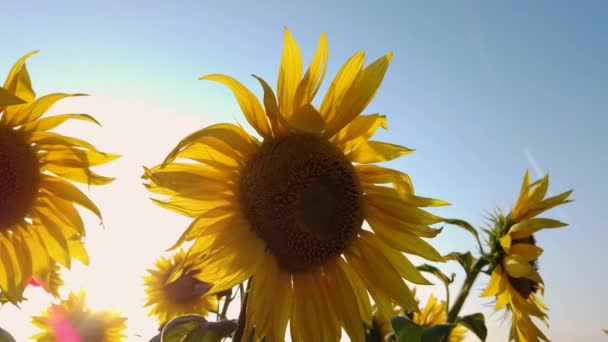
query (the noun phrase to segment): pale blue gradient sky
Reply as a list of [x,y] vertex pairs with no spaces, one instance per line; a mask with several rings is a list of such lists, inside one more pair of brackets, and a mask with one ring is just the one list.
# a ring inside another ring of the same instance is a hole
[[[539,264],[546,283],[546,303],[551,307],[549,336],[556,341],[588,341],[602,339],[601,327],[608,327],[605,262],[608,258],[605,246],[608,234],[602,219],[608,185],[603,176],[608,163],[603,134],[608,127],[606,92],[608,86],[607,3],[602,1],[571,2],[547,1],[483,2],[332,1],[329,5],[319,0],[289,3],[282,1],[73,1],[23,1],[2,3],[3,45],[0,62],[4,74],[23,53],[37,48],[43,51],[28,65],[38,94],[54,91],[86,92],[96,96],[69,108],[94,113],[116,130],[155,140],[154,150],[146,149],[144,159],[131,160],[134,174],[141,163],[156,163],[191,127],[183,127],[187,123],[205,124],[225,120],[245,122],[231,94],[221,86],[195,80],[201,74],[221,72],[234,76],[260,95],[259,86],[249,74],[254,73],[274,83],[281,51],[283,28],[286,24],[299,42],[305,61],[311,60],[320,31],[327,33],[330,49],[328,76],[332,77],[345,59],[358,50],[366,50],[369,61],[391,50],[395,54],[383,85],[367,112],[387,113],[390,131],[380,133],[378,138],[417,149],[416,153],[390,164],[410,174],[419,194],[445,199],[454,205],[436,211],[443,216],[464,218],[476,224],[484,222],[481,215],[497,206],[508,209],[516,197],[525,168],[551,173],[551,194],[574,188],[574,203],[552,211],[551,215],[570,224],[569,228],[537,234],[544,251]],[[119,232],[136,229],[130,225],[106,223],[106,230],[89,236],[89,246],[128,256],[134,254],[114,246],[108,236],[121,236]],[[446,228],[435,243],[443,253],[474,246],[463,232]],[[112,136],[106,143],[120,154],[122,145],[135,156],[146,144],[133,142],[133,137]],[[0,309],[0,325],[9,318],[27,336],[27,316],[38,312],[19,313]],[[488,316],[491,342],[506,340],[507,324],[499,325],[500,315]],[[471,297],[464,310],[491,312],[487,301]],[[106,221],[119,222],[125,211],[107,209]],[[108,198],[119,196],[126,188],[115,185],[107,191]],[[145,216],[155,208],[144,203],[134,215]],[[172,136],[157,138],[162,126],[172,127]],[[104,266],[99,266],[102,281],[121,282],[107,279]],[[120,128],[120,118],[130,122],[129,130]],[[125,311],[140,303],[124,301]],[[483,276],[477,283],[479,290],[488,281]],[[168,228],[173,236],[182,228]],[[143,270],[130,280],[137,283]],[[169,246],[156,242],[157,250]],[[103,140],[104,130],[94,131]],[[94,277],[95,266],[86,273]],[[128,179],[139,183],[137,174]]]

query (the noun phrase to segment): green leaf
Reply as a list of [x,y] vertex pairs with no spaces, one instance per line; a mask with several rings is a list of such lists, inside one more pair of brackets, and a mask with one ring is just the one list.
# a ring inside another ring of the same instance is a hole
[[473,265],[476,261],[476,258],[472,256],[473,255],[469,252],[463,253],[453,252],[443,256],[445,260],[454,260],[458,262],[464,269],[467,275],[469,274],[471,269]]
[[422,328],[407,317],[397,316],[392,319],[391,322],[394,331],[398,342],[421,342],[422,334]]
[[462,317],[457,320],[457,323],[461,324],[467,328],[477,336],[481,341],[485,341],[487,336],[487,329],[485,325],[485,319],[483,313],[477,313],[475,314],[469,315]]
[[422,264],[424,265],[417,266],[417,269],[421,271],[435,275],[438,278],[447,286],[451,283],[453,282],[454,275],[450,278],[437,268],[434,266],[427,264]]
[[160,336],[160,342],[168,342],[181,341],[191,332],[207,322],[207,320],[201,315],[190,314],[177,317],[167,323],[162,329]]
[[468,231],[472,234],[478,239],[478,233],[476,229],[470,224],[467,222],[463,220],[457,219],[445,219],[444,222],[453,225],[455,225],[464,229]]
[[0,329],[0,342],[16,342],[16,341],[10,333],[5,330],[1,328]]
[[205,323],[192,331],[181,341],[183,342],[219,342],[224,338],[229,336],[236,330],[237,326],[237,320],[223,320],[221,321],[213,322],[209,322]]
[[434,325],[424,330],[421,337],[421,342],[443,342],[448,337],[455,326],[454,324],[440,324],[438,325]]

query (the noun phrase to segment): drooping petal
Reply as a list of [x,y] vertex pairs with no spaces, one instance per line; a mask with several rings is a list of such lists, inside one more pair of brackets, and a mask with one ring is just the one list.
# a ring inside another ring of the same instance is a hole
[[383,162],[392,160],[415,151],[415,150],[393,144],[376,141],[364,141],[359,144],[356,149],[355,149],[346,155],[354,162],[362,164]]
[[43,118],[24,124],[19,130],[26,133],[36,131],[44,131],[52,129],[71,119],[77,120],[81,120],[91,122],[100,125],[98,121],[91,116],[87,114],[62,114]]
[[209,75],[201,76],[199,80],[209,80],[221,83],[227,86],[233,93],[242,111],[250,125],[264,138],[272,137],[272,132],[265,113],[259,101],[252,92],[240,83],[240,82],[229,76],[218,74],[211,74]]

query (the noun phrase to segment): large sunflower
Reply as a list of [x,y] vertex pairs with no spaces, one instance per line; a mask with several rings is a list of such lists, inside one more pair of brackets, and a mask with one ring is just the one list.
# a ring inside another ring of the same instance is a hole
[[44,331],[32,337],[38,341],[87,342],[120,342],[125,335],[121,334],[126,327],[126,318],[121,317],[120,313],[107,310],[91,310],[85,305],[85,292],[81,289],[78,294],[70,293],[67,299],[62,301],[58,304],[53,304],[40,316],[32,318],[32,323],[36,326]]
[[[73,204],[78,204],[101,217],[99,210],[92,201],[69,181],[73,181],[92,185],[105,184],[114,180],[91,172],[89,167],[106,163],[114,159],[117,155],[102,153],[89,143],[79,139],[58,134],[49,131],[71,118],[97,123],[91,116],[84,114],[65,114],[43,117],[46,111],[57,101],[67,97],[81,95],[75,94],[53,93],[36,99],[25,64],[26,59],[36,52],[32,52],[21,58],[10,71],[0,94],[0,177],[2,181],[0,185],[0,289],[11,302],[21,301],[23,289],[33,274],[48,275],[56,262],[69,269],[72,257],[87,265],[88,257],[83,245],[85,230],[80,216]],[[21,104],[15,98],[22,100]]]
[[[405,173],[374,165],[413,152],[406,148],[369,139],[379,127],[387,128],[386,117],[380,114],[360,115],[374,96],[382,81],[392,56],[388,53],[363,69],[364,52],[355,53],[339,71],[318,109],[312,103],[325,74],[328,50],[325,36],[321,35],[318,48],[306,73],[302,77],[302,59],[296,42],[286,28],[283,54],[278,77],[278,99],[265,81],[256,76],[264,91],[264,107],[248,89],[231,77],[217,74],[200,77],[222,83],[232,90],[247,120],[264,140],[260,142],[239,126],[225,123],[213,125],[193,133],[182,140],[159,166],[151,168],[144,176],[151,191],[168,196],[164,201],[156,200],[159,205],[196,218],[175,244],[196,239],[191,251],[208,254],[198,267],[199,279],[214,283],[211,293],[224,291],[252,277],[247,305],[246,336],[253,331],[258,338],[265,337],[270,341],[282,341],[288,320],[293,341],[338,341],[343,327],[353,341],[364,341],[363,323],[371,325],[372,313],[368,292],[383,312],[390,314],[393,302],[412,311],[417,311],[416,302],[404,279],[420,284],[430,284],[401,252],[415,254],[433,261],[442,261],[440,254],[421,237],[435,237],[440,231],[427,226],[442,220],[418,207],[446,205],[443,201],[414,196],[410,178]],[[374,231],[361,229],[365,220]]]
[[490,243],[492,250],[492,259],[490,267],[492,271],[490,282],[481,296],[496,296],[496,309],[505,308],[512,313],[512,322],[510,340],[521,341],[536,341],[543,340],[547,341],[546,337],[534,323],[531,317],[536,317],[546,322],[548,310],[538,295],[543,292],[543,281],[538,271],[537,260],[544,250],[536,245],[536,241],[533,234],[541,229],[563,227],[567,224],[552,219],[535,217],[543,212],[559,205],[570,202],[568,198],[572,191],[568,191],[549,198],[545,198],[549,183],[548,175],[538,181],[531,184],[529,173],[526,171],[518,200],[509,214],[505,216],[501,213],[496,214],[494,218],[494,229],[490,234]]
[[[211,311],[217,311],[217,298],[216,294],[206,295],[212,284],[201,282],[195,277],[199,273],[192,267],[199,262],[186,254],[182,249],[169,258],[160,257],[155,263],[155,269],[148,269],[149,275],[144,278],[145,290],[147,297],[147,301],[145,306],[152,306],[150,315],[156,315],[161,326],[177,316],[185,314],[194,313],[202,315],[206,315]],[[175,272],[177,267],[182,268],[179,277],[175,280],[169,281],[170,276]]]

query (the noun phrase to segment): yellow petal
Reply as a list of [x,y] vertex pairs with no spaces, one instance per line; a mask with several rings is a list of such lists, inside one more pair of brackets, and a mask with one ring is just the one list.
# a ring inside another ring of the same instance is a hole
[[537,260],[542,253],[543,249],[537,246],[531,244],[523,243],[519,243],[511,246],[509,253],[512,257],[518,260],[523,262],[527,262]]
[[347,249],[345,254],[348,262],[355,265],[356,269],[360,271],[363,277],[369,282],[373,283],[375,288],[389,296],[393,300],[407,310],[417,311],[418,307],[411,292],[396,270],[385,258],[381,257],[372,249],[367,246],[362,242],[362,238],[357,238],[351,245],[350,249]]
[[351,285],[356,297],[356,301],[360,315],[361,321],[368,326],[372,326],[372,307],[369,298],[368,292],[363,280],[361,279],[359,274],[354,271],[351,265],[347,263],[341,258],[337,258],[336,260],[343,271],[346,278]]
[[100,125],[98,121],[91,116],[87,114],[60,114],[62,115],[57,115],[40,119],[26,124],[19,129],[24,132],[40,131],[44,131],[52,129],[60,125],[66,121],[71,119],[87,121]]
[[567,224],[556,220],[544,218],[533,218],[535,219],[524,220],[512,226],[509,230],[508,234],[513,238],[524,238],[529,236],[533,234],[539,230],[549,228],[557,228],[567,226]]
[[381,167],[371,164],[366,165],[356,165],[355,168],[359,177],[361,182],[365,184],[392,184],[397,191],[401,194],[414,194],[414,189],[410,177],[406,174],[399,171]]
[[294,96],[294,100],[293,104],[294,108],[300,108],[303,106],[311,103],[321,85],[326,71],[328,55],[328,47],[327,40],[324,34],[321,33],[317,49],[310,65],[301,82],[299,83]]
[[374,141],[366,141],[359,144],[356,149],[346,155],[354,162],[363,164],[380,162],[392,160],[404,155],[414,152],[414,150],[393,144]]
[[232,229],[238,222],[238,218],[236,218],[234,213],[235,209],[231,207],[216,207],[200,215],[190,224],[177,241],[169,250],[172,250],[178,247],[185,242],[193,240],[202,234],[208,228],[215,225],[219,225],[225,229]]
[[36,215],[39,220],[42,227],[37,228],[41,243],[45,246],[49,256],[54,260],[58,262],[63,266],[69,269],[71,265],[71,259],[69,254],[69,250],[66,237],[65,236],[61,224],[50,210],[44,207],[38,207],[36,210]]
[[383,186],[378,186],[374,185],[364,184],[363,187],[364,193],[370,196],[376,196],[384,198],[388,200],[401,201],[411,206],[416,207],[433,207],[449,205],[449,203],[442,200],[435,199],[418,196],[408,193],[400,192],[395,189]]
[[360,72],[340,103],[336,110],[336,115],[329,120],[325,134],[328,138],[332,136],[355,119],[367,106],[371,101],[375,95],[384,77],[384,75],[392,58],[392,53],[389,53],[370,64]]
[[361,248],[365,248],[369,255],[374,255],[373,258],[380,259],[385,258],[387,262],[391,264],[398,272],[400,276],[415,284],[432,285],[432,283],[424,277],[410,261],[400,252],[391,248],[380,240],[379,238],[370,232],[366,231],[361,231],[360,235],[361,237]]
[[269,310],[275,305],[267,305],[275,300],[272,292],[267,289],[275,289],[275,284],[279,271],[275,258],[270,253],[265,253],[264,257],[258,270],[252,278],[246,305],[246,310],[247,314],[244,336],[249,336],[255,328],[255,334],[261,338],[267,335],[269,325]]
[[[257,147],[249,135],[240,127],[230,124],[222,123],[209,126],[193,133],[184,138],[180,142],[169,154],[163,162],[163,167],[173,161],[184,148],[195,143],[200,143],[218,150],[220,153],[232,156],[235,152],[241,155],[250,155],[256,151]],[[204,157],[206,151],[201,151],[201,157]],[[223,148],[221,144],[228,145]]]
[[354,149],[361,143],[369,139],[376,131],[380,127],[386,130],[388,127],[386,116],[378,114],[373,114],[369,115],[361,115],[357,117],[350,123],[336,134],[331,140],[340,147],[346,154]]
[[1,112],[4,106],[22,104],[26,102],[24,101],[5,89],[1,87],[0,88],[0,112]]
[[59,197],[69,202],[74,202],[93,212],[97,216],[101,219],[101,213],[95,204],[83,193],[76,187],[68,182],[55,177],[43,175],[41,183],[42,188]]
[[517,200],[515,205],[512,210],[511,213],[512,218],[516,221],[518,221],[520,217],[522,212],[526,206],[528,201],[528,193],[530,185],[530,179],[529,172],[530,171],[526,170],[522,184],[519,196]]
[[341,256],[328,261],[325,265],[325,275],[324,279],[330,300],[330,304],[335,310],[337,316],[352,341],[365,342],[365,337],[364,330],[361,326],[361,317],[357,303],[357,297],[348,278],[339,264],[343,263]]
[[397,230],[387,231],[379,229],[378,230],[374,230],[380,239],[388,245],[403,252],[420,256],[431,261],[443,262],[445,261],[436,249],[419,237],[404,231],[395,231]]
[[504,283],[505,276],[502,271],[502,267],[499,265],[497,265],[492,272],[490,280],[486,288],[479,297],[487,297],[494,296],[502,292],[503,292],[505,285],[505,281]]
[[390,236],[395,232],[408,232],[411,234],[423,237],[431,238],[437,236],[443,229],[434,229],[424,225],[410,223],[385,213],[373,206],[365,205],[365,219],[374,231],[377,232],[384,236]]
[[40,51],[36,50],[28,53],[18,60],[11,69],[4,84],[3,88],[27,102],[33,101],[35,97],[35,93],[32,89],[30,78],[25,65],[26,60]]
[[289,126],[294,129],[298,132],[310,133],[315,134],[320,134],[325,127],[325,122],[318,111],[310,104],[306,104],[295,111],[292,116],[287,119]]
[[270,311],[270,323],[269,325],[270,331],[268,335],[268,341],[284,341],[286,328],[292,308],[293,298],[293,291],[291,277],[289,273],[284,271],[280,271],[277,277],[275,286],[273,290],[273,295],[275,303],[281,303],[281,305],[272,305]]
[[364,194],[364,198],[369,206],[373,206],[384,213],[409,223],[420,225],[428,225],[438,223],[443,221],[443,219],[424,210],[418,208],[406,202],[396,195],[390,193],[390,191],[384,191],[383,193],[377,192]]
[[287,28],[285,26],[284,33],[284,43],[280,68],[279,71],[277,87],[278,91],[278,99],[280,112],[287,119],[290,117],[295,109],[293,102],[296,91],[302,77],[302,60],[299,48],[295,40]]
[[28,123],[36,120],[42,116],[51,107],[58,101],[65,98],[69,97],[80,96],[86,96],[86,94],[76,94],[56,93],[43,96],[24,106],[20,111],[16,113],[9,119],[8,123],[12,125],[16,126]]
[[275,94],[266,81],[255,75],[251,75],[259,81],[263,88],[264,94],[264,105],[267,116],[271,126],[273,135],[276,136],[281,136],[287,132],[286,122],[284,118],[281,114],[279,110],[278,103]]
[[[301,341],[325,341],[330,342],[339,341],[341,332],[339,322],[332,307],[327,304],[330,300],[326,290],[323,284],[323,275],[319,269],[315,269],[293,274],[294,296],[292,323],[297,336],[301,337]],[[315,316],[318,319],[310,319]]]
[[250,125],[263,137],[267,138],[272,136],[272,134],[266,115],[259,101],[255,96],[255,95],[239,82],[233,78],[229,76],[218,74],[212,74],[199,77],[200,80],[209,80],[221,83],[227,86],[233,93],[242,111]]
[[343,99],[346,93],[350,88],[362,69],[364,61],[365,52],[358,52],[346,61],[337,74],[329,87],[320,107],[319,111],[324,119],[328,122],[336,115],[336,111]]
[[531,280],[537,283],[543,283],[543,281],[539,274],[529,262],[521,262],[511,257],[507,256],[504,260],[503,263],[506,273],[512,277],[519,278],[526,278]]
[[78,147],[98,152],[100,151],[97,148],[91,144],[81,139],[76,138],[72,137],[66,136],[52,132],[45,132],[36,132],[32,133],[30,139],[32,143],[35,143],[35,148],[42,150],[46,147],[51,146],[56,147],[56,145],[68,146],[73,147]]

